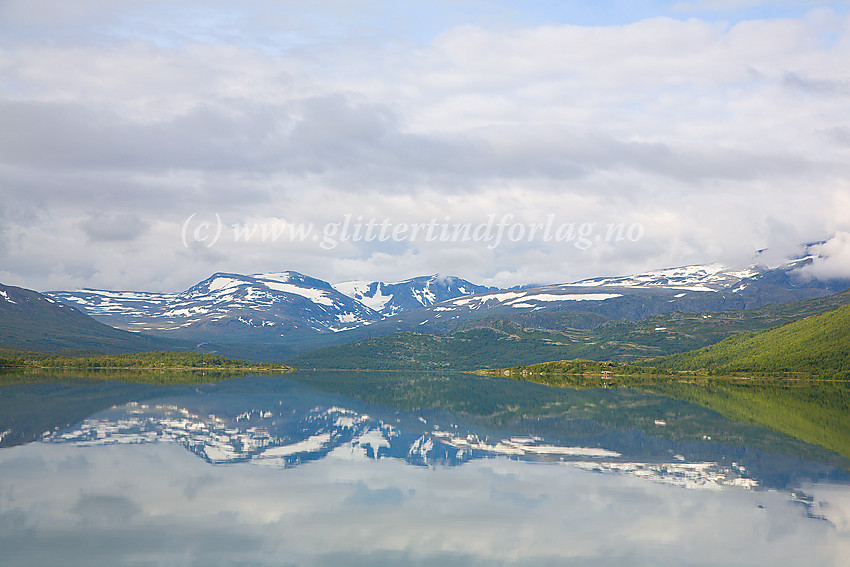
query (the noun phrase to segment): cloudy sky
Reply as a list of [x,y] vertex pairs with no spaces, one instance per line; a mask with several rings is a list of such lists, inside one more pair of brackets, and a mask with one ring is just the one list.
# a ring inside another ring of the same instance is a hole
[[768,248],[771,260],[798,254],[802,243],[832,239],[824,249],[847,261],[850,249],[850,2],[727,0],[606,2],[489,0],[412,2],[356,0],[201,2],[170,0],[2,0],[0,15],[0,282],[41,290],[87,287],[179,291],[217,271],[249,273],[292,269],[333,282],[355,279],[391,281],[428,273],[454,274],[487,284],[549,283],[693,263],[750,264],[757,249]]

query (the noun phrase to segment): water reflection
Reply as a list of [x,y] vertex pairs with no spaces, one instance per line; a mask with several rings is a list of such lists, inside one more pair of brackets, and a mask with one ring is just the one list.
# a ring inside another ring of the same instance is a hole
[[[180,445],[208,462],[217,464],[241,462],[286,468],[325,458],[341,448],[369,459],[393,458],[417,466],[453,466],[476,459],[500,456],[527,461],[564,462],[584,470],[631,475],[691,488],[727,485],[754,487],[760,484],[743,465],[733,461],[728,465],[706,460],[704,451],[692,462],[672,449],[659,449],[651,459],[647,459],[646,439],[629,432],[615,442],[616,431],[606,434],[608,445],[631,453],[639,447],[639,454],[624,454],[601,446],[598,434],[583,438],[521,436],[471,426],[454,416],[429,414],[427,419],[418,413],[382,413],[380,408],[372,408],[378,415],[334,405],[322,405],[319,399],[298,404],[293,391],[285,399],[263,398],[234,405],[232,399],[215,409],[206,403],[202,415],[197,408],[188,408],[189,401],[142,404],[134,402],[106,411],[84,421],[76,427],[44,435],[41,440],[48,443],[66,443],[82,446],[168,442]],[[812,468],[809,472],[830,473],[829,469]]]
[[[629,390],[570,391],[466,376],[358,375],[349,373],[247,378],[210,385],[167,388],[101,384],[49,384],[0,390],[0,399],[21,403],[29,394],[51,408],[56,425],[35,435],[21,431],[43,425],[34,402],[17,414],[4,404],[0,427],[8,438],[42,440],[0,450],[0,542],[4,565],[60,564],[71,565],[437,565],[683,565],[843,565],[850,551],[850,482],[833,454],[752,426],[736,424],[696,405]],[[66,417],[51,399],[54,393],[77,394]],[[85,406],[95,410],[69,426],[61,425]]]

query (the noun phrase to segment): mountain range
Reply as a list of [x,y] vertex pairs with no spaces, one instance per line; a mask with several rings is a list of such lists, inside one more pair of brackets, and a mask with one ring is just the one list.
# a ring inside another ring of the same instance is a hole
[[594,313],[608,319],[638,320],[649,315],[678,311],[741,309],[826,295],[850,287],[850,281],[825,282],[798,278],[800,268],[813,260],[807,256],[776,268],[756,267],[733,269],[717,264],[677,267],[628,276],[589,279],[565,284],[501,289],[476,284],[453,276],[422,276],[394,283],[353,281],[335,284],[291,271],[245,275],[219,272],[180,293],[161,293],[88,289],[46,292],[47,297],[75,307],[99,321],[120,329],[189,340],[225,340],[229,342],[297,341],[318,335],[372,336],[407,330],[432,333],[444,332],[468,320],[492,315],[507,316],[520,313],[567,312]]
[[[807,255],[771,269],[760,265],[738,270],[718,264],[686,266],[624,276],[594,278],[563,284],[503,289],[480,285],[452,276],[421,276],[397,282],[353,281],[334,284],[292,271],[253,274],[217,273],[181,292],[167,293],[86,289],[38,293],[11,287],[0,287],[0,315],[6,330],[0,337],[0,345],[14,348],[93,349],[116,352],[162,349],[212,352],[254,360],[286,360],[319,348],[405,333],[437,336],[486,326],[501,320],[526,328],[561,332],[573,329],[592,329],[611,321],[634,321],[675,312],[715,312],[733,309],[748,309],[829,295],[850,287],[850,280],[819,280],[803,278],[803,269],[815,259]],[[27,293],[29,304],[39,306],[39,315],[23,313],[14,298]],[[75,335],[86,337],[82,342],[72,340]],[[57,329],[66,337],[56,340]]]

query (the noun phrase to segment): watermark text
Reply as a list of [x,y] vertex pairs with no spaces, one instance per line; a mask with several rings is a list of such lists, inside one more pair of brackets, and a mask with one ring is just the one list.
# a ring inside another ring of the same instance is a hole
[[580,250],[586,250],[599,243],[635,242],[643,238],[646,229],[639,223],[558,222],[555,214],[548,214],[538,222],[521,222],[512,214],[488,214],[481,222],[454,222],[447,216],[441,219],[433,218],[426,222],[394,222],[389,217],[378,219],[346,214],[338,221],[319,225],[312,223],[295,223],[284,220],[225,224],[216,212],[213,217],[202,219],[194,213],[183,222],[181,233],[182,244],[187,247],[193,244],[211,247],[223,239],[229,239],[236,243],[260,242],[267,243],[284,242],[313,243],[323,250],[330,251],[345,243],[401,242],[484,243],[488,249],[492,250],[506,243],[535,242],[569,244]]

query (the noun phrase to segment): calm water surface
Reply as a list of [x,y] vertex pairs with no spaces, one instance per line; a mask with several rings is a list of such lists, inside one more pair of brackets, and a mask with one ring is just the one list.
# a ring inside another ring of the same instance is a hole
[[148,386],[114,382],[52,381],[0,387],[0,564],[5,565],[567,565],[850,565],[850,480],[847,458],[760,427],[737,423],[696,405],[630,389],[571,390],[463,375],[298,372],[287,376],[248,377],[199,386]]

